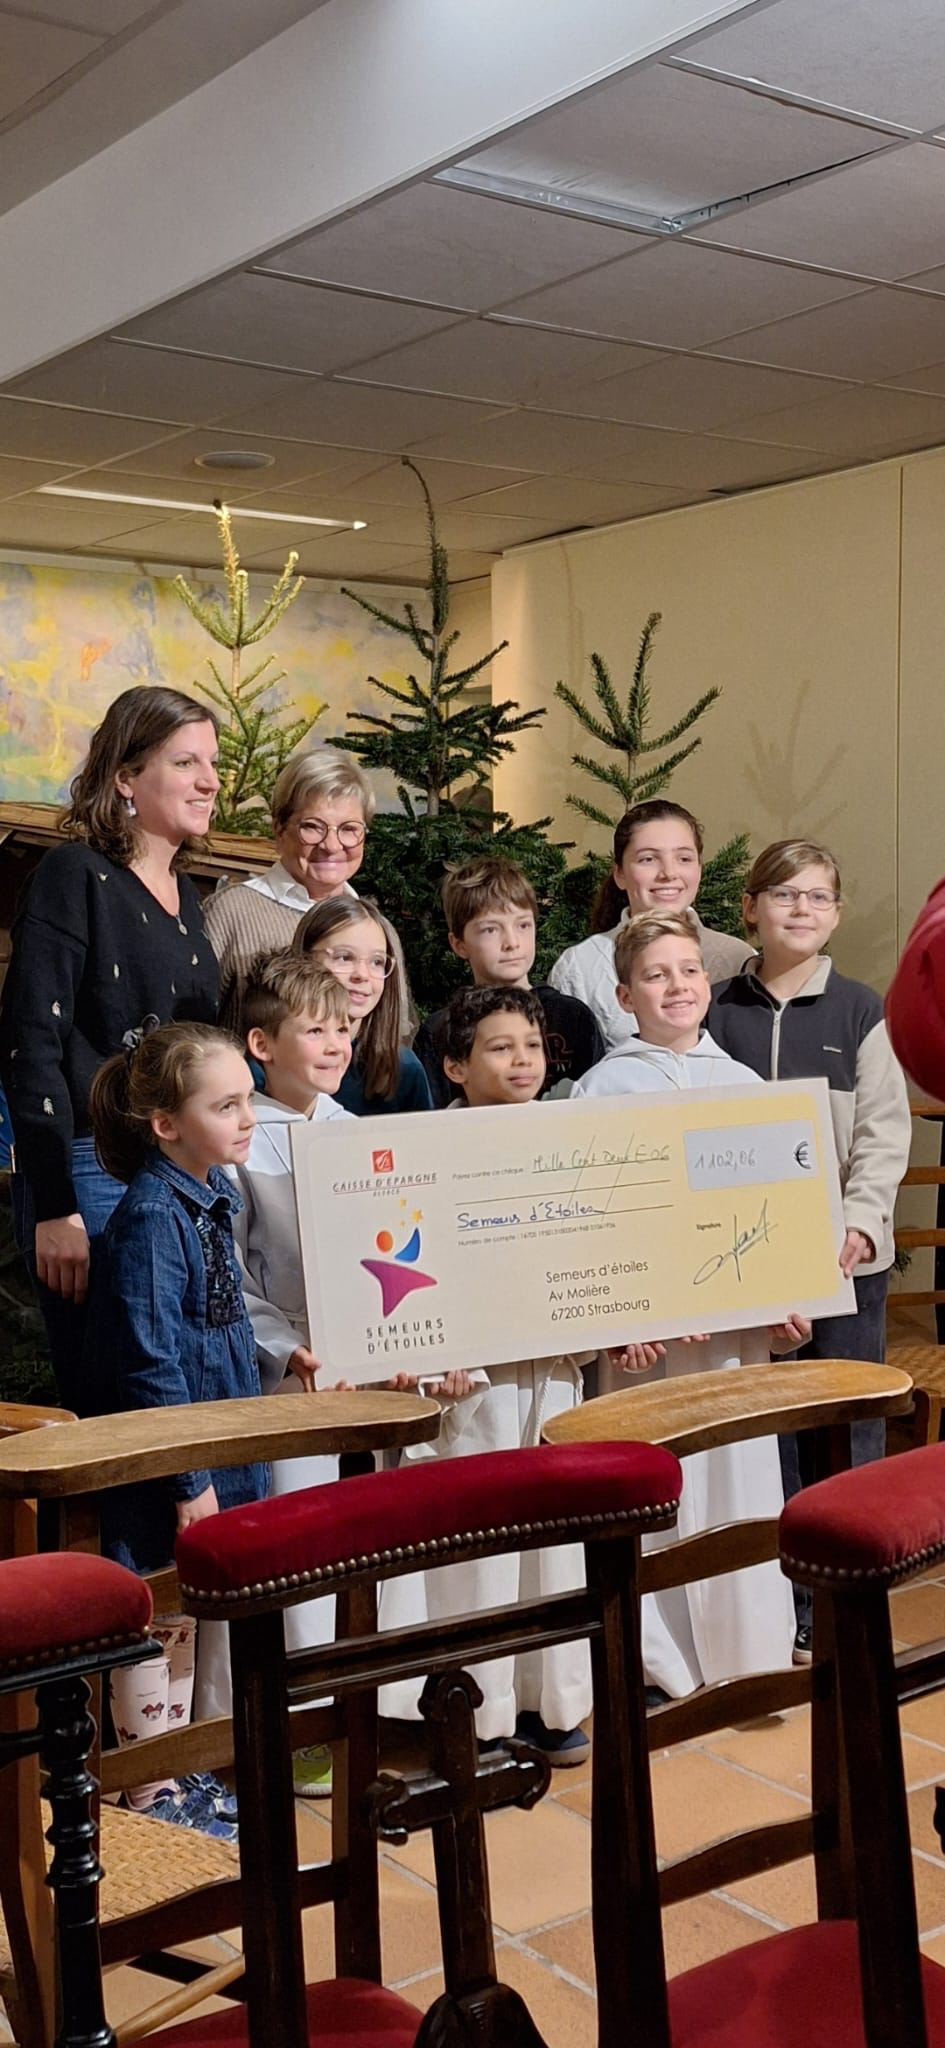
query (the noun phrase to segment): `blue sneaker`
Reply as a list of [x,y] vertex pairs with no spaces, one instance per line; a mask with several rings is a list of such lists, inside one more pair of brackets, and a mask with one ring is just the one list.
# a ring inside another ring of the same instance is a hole
[[211,1804],[218,1818],[234,1823],[239,1819],[236,1796],[213,1773],[203,1772],[184,1775],[179,1782],[182,1793],[198,1792]]
[[163,1821],[171,1825],[193,1829],[215,1839],[234,1843],[238,1843],[238,1828],[236,1824],[217,1815],[210,1800],[202,1790],[192,1788],[187,1791],[182,1790],[178,1793],[163,1792],[150,1806],[136,1810],[144,1813],[146,1817]]
[[516,1735],[544,1755],[553,1768],[570,1768],[584,1763],[590,1753],[590,1739],[580,1727],[566,1731],[548,1729],[537,1712],[525,1712],[518,1715],[516,1723]]

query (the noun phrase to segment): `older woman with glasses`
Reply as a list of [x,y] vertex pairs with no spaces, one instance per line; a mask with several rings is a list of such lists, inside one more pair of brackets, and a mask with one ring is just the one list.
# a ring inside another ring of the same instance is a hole
[[327,745],[289,760],[273,790],[273,838],[278,858],[265,873],[220,891],[205,905],[204,926],[219,963],[221,990],[220,1023],[238,1031],[242,997],[250,963],[257,954],[281,950],[291,943],[301,917],[315,905],[340,898],[357,899],[350,882],[362,864],[366,834],[376,808],[373,791],[353,758]]

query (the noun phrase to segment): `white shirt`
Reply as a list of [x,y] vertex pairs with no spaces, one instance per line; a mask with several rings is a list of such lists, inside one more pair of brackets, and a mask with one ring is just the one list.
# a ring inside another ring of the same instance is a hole
[[[245,886],[264,895],[301,915],[312,909],[314,900],[304,885],[293,878],[279,859],[264,874],[247,878]],[[346,882],[341,893],[356,898],[356,892]]]

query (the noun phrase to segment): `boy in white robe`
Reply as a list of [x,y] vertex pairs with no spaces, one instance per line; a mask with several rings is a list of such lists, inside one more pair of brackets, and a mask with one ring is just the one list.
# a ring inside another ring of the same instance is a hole
[[[532,990],[478,986],[460,991],[449,1006],[444,1033],[444,1069],[450,1081],[463,1092],[455,1106],[470,1109],[535,1101],[544,1085],[546,1070],[541,1002]],[[588,1643],[581,1641],[474,1666],[484,1700],[475,1718],[480,1741],[489,1742],[517,1733],[546,1753],[553,1767],[567,1767],[585,1761],[590,1741],[580,1725],[592,1709]],[[575,1408],[582,1400],[581,1368],[592,1352],[490,1366],[473,1377],[479,1384],[445,1416],[437,1443],[409,1448],[401,1459],[457,1457],[539,1444],[545,1419]],[[454,1565],[383,1583],[379,1614],[384,1627],[399,1627],[577,1590],[584,1584],[583,1549],[577,1544]],[[381,1712],[397,1718],[416,1718],[420,1686],[412,1680],[382,1688]]]
[[[589,1097],[725,1085],[758,1087],[758,1074],[721,1051],[702,1027],[711,999],[696,920],[690,911],[668,914],[642,912],[622,926],[615,946],[618,1003],[636,1019],[637,1036],[623,1043],[573,1086],[572,1096]],[[791,1666],[794,1636],[792,1591],[774,1561],[643,1598],[643,1643],[647,1684],[666,1697],[681,1697],[712,1681]],[[776,1437],[771,1436],[695,1454],[685,1459],[683,1492],[676,1530],[647,1540],[654,1548],[732,1520],[776,1517],[784,1504]],[[666,1343],[638,1343],[610,1353],[612,1372],[653,1373],[654,1379],[767,1361],[771,1350],[789,1351],[808,1340],[810,1323],[793,1315],[784,1325]]]

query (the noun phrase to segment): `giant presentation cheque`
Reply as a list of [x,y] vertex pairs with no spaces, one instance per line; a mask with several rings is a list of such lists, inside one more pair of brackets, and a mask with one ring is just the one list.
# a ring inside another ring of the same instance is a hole
[[810,1316],[853,1312],[856,1298],[837,1266],[844,1230],[826,1082],[814,1080],[383,1118],[292,1125],[291,1133],[311,1347],[329,1375],[367,1383],[404,1371],[423,1374],[622,1343],[763,1325],[797,1310]]

